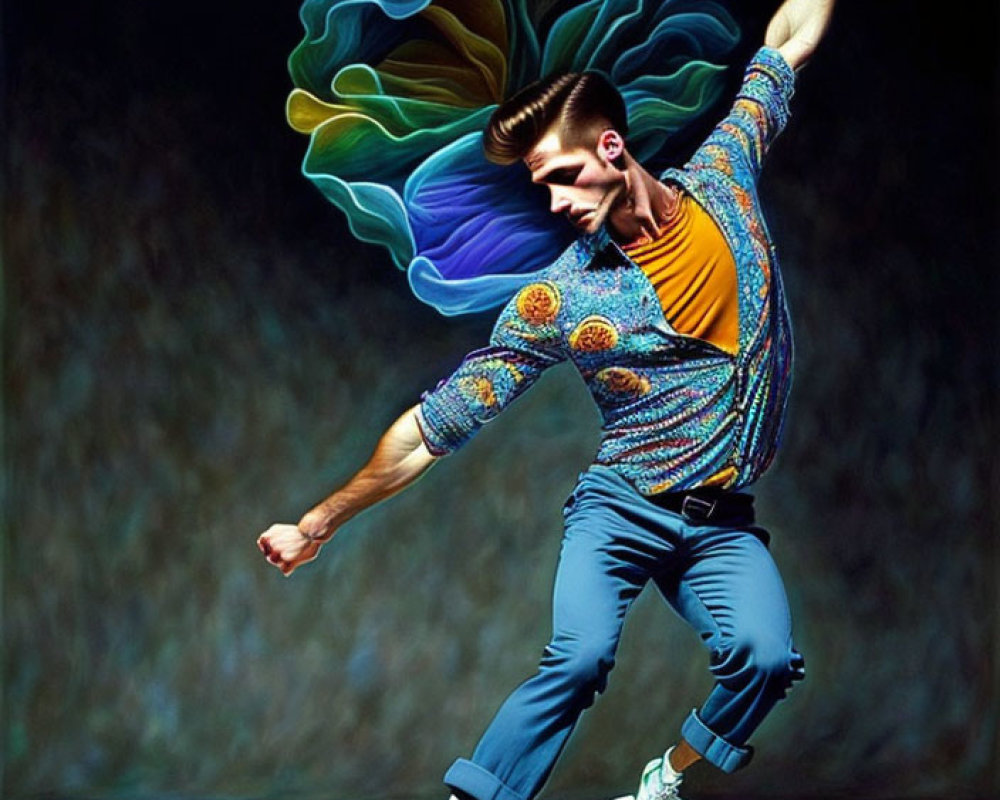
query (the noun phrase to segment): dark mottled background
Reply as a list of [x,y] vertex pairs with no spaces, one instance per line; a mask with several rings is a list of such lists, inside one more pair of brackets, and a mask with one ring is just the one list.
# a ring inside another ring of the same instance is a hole
[[[559,543],[560,503],[595,448],[597,415],[571,368],[559,368],[459,455],[437,466],[417,487],[356,519],[316,562],[286,581],[258,555],[253,539],[272,521],[291,521],[360,465],[387,424],[485,337],[490,319],[443,320],[415,302],[382,250],[352,242],[343,220],[297,172],[306,141],[284,127],[285,57],[300,37],[296,3],[85,1],[4,5],[3,450],[3,796],[8,797],[442,797],[439,776],[456,755],[466,755],[505,694],[532,670],[548,633],[549,586]],[[796,382],[785,449],[756,491],[787,584],[810,677],[759,731],[755,765],[729,780],[703,768],[689,780],[694,797],[988,798],[1000,796],[997,495],[997,12],[963,3],[843,2],[823,50],[801,75],[793,122],[774,151],[763,189],[783,254],[799,345]],[[584,721],[546,791],[547,797],[595,800],[630,790],[644,761],[666,745],[710,681],[697,639],[650,593],[634,609],[608,693]]]

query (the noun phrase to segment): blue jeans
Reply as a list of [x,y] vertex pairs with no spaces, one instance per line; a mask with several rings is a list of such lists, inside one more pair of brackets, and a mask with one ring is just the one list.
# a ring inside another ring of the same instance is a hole
[[455,793],[480,800],[531,800],[545,783],[579,716],[606,687],[626,613],[648,580],[652,580],[666,601],[699,633],[710,652],[710,669],[717,682],[700,709],[692,711],[681,728],[681,736],[706,760],[728,773],[745,765],[753,754],[745,742],[773,706],[804,673],[804,661],[792,646],[790,617],[784,587],[766,545],[768,535],[749,518],[697,522],[653,504],[610,469],[594,465],[584,473],[564,507],[565,532],[553,591],[553,637],[545,648],[537,673],[517,688],[502,705],[469,760],[458,759],[443,780]]

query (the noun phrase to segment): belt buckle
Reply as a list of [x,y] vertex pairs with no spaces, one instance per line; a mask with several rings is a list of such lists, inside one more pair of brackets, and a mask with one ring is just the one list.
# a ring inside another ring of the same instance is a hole
[[681,514],[686,517],[694,519],[708,520],[716,510],[716,501],[703,499],[694,495],[688,494],[683,499],[681,505]]

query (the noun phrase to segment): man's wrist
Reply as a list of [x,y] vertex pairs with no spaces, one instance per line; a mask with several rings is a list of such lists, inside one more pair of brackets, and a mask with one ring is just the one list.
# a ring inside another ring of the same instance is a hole
[[331,536],[325,533],[323,534],[317,535],[307,531],[299,527],[299,532],[304,538],[313,543],[322,544],[328,541]]
[[337,526],[337,513],[328,500],[317,505],[303,516],[297,526],[301,535],[309,541],[322,544],[331,538]]

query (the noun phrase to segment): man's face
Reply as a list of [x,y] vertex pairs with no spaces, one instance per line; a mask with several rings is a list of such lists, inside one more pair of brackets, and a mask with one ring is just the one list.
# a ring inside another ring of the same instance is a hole
[[553,213],[565,215],[580,233],[592,233],[600,227],[611,210],[626,196],[626,174],[610,162],[624,150],[621,138],[614,130],[606,130],[599,137],[595,148],[576,147],[568,149],[563,148],[558,133],[551,131],[545,134],[524,159],[534,183],[546,186],[550,192],[550,209]]

